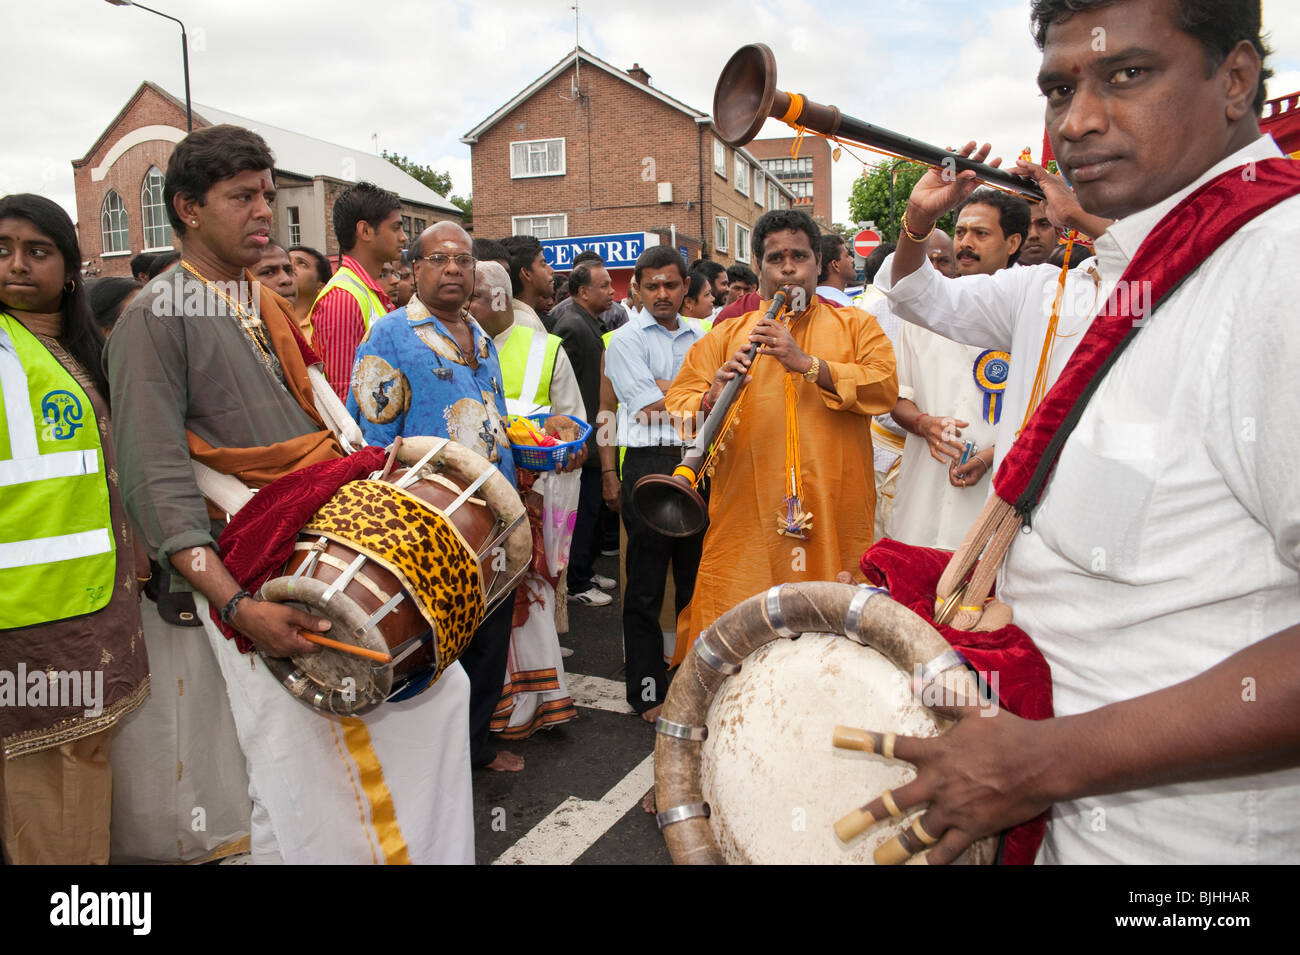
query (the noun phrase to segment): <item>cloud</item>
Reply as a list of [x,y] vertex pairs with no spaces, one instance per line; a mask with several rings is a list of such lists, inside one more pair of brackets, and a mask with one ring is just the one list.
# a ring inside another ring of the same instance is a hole
[[[222,109],[365,151],[379,146],[451,172],[456,193],[469,193],[469,150],[458,139],[573,49],[574,25],[571,0],[451,2],[447,0],[373,0],[343,19],[330,6],[304,0],[156,0],[155,5],[184,20],[190,33],[192,97]],[[1031,82],[1038,56],[1028,32],[1028,4],[1022,0],[977,4],[964,0],[870,0],[852,3],[797,0],[661,0],[651,8],[608,0],[584,0],[579,32],[583,47],[621,69],[639,61],[662,91],[701,110],[711,110],[714,83],[726,59],[744,42],[765,41],[775,50],[781,83],[861,118],[942,146],[974,138],[990,140],[1007,159],[1041,142],[1042,104]],[[6,101],[6,129],[24,132],[9,139],[0,173],[0,191],[42,191],[74,212],[71,160],[83,156],[142,80],[151,79],[181,97],[183,88],[177,25],[140,10],[89,0],[51,0],[27,5],[7,23],[6,66],[10,76],[23,78]],[[1274,94],[1300,87],[1300,8],[1287,0],[1264,0],[1264,19],[1276,49]],[[862,167],[846,156],[834,169],[834,218],[844,220],[849,186]],[[770,122],[762,135],[782,135],[783,126]]]

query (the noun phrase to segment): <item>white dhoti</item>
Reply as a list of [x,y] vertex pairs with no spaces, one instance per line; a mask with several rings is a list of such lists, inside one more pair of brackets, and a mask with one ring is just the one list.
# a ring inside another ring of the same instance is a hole
[[240,653],[211,620],[206,600],[195,594],[200,618],[225,680],[231,710],[245,758],[253,802],[251,848],[255,862],[299,864],[375,863],[474,863],[474,846],[468,722],[470,682],[458,662],[451,665],[428,691],[401,703],[385,703],[362,717],[335,717],[309,708],[292,697],[256,655]]
[[154,604],[146,599],[140,608],[151,673],[152,692],[148,700],[119,724],[112,745],[113,789],[110,862],[127,864],[200,862],[248,851],[251,807],[244,759],[217,662],[202,628],[173,626],[160,618]]

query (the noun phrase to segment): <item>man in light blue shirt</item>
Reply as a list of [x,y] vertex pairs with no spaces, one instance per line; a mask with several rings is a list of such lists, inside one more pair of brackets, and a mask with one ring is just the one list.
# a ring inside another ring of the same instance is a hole
[[708,331],[699,320],[682,318],[680,311],[687,287],[685,260],[672,248],[658,245],[643,252],[635,266],[635,279],[643,298],[643,308],[611,336],[605,355],[605,373],[619,398],[618,443],[627,449],[623,465],[621,512],[628,539],[623,617],[627,701],[649,723],[657,718],[668,686],[659,619],[669,562],[673,568],[677,614],[691,601],[704,533],[677,539],[661,535],[645,524],[632,503],[631,492],[637,481],[648,474],[671,474],[682,456],[682,442],[666,411],[663,398],[692,346]]

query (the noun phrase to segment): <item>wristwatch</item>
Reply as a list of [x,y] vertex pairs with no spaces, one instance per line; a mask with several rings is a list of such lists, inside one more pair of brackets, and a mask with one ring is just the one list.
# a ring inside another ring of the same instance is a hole
[[820,369],[820,359],[814,356],[811,360],[811,366],[804,372],[802,376],[804,380],[810,383],[815,383],[818,381]]

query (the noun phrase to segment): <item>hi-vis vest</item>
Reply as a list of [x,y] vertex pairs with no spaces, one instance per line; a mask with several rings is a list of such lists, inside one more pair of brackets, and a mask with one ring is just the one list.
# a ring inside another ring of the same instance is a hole
[[549,389],[561,340],[558,336],[538,333],[532,328],[515,325],[505,345],[499,351],[507,409],[513,415],[550,414],[550,400]]
[[355,272],[347,266],[340,266],[318,294],[313,306],[327,293],[336,288],[341,288],[356,301],[361,312],[365,329],[368,331],[373,321],[384,316],[387,310],[377,294],[365,284]]
[[94,612],[107,605],[113,593],[116,558],[102,448],[93,405],[77,381],[26,328],[8,314],[0,313],[0,395],[4,410],[0,422],[0,630],[35,625]]

